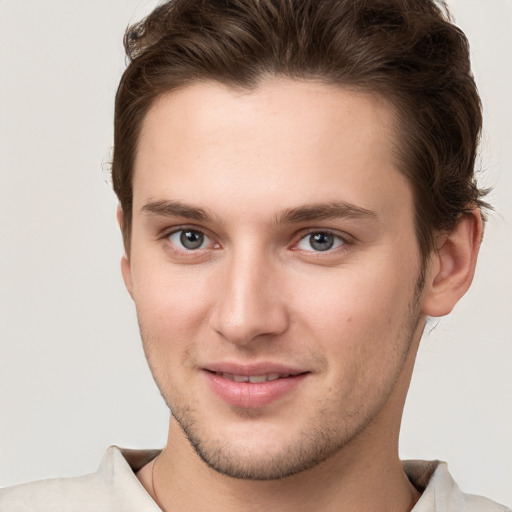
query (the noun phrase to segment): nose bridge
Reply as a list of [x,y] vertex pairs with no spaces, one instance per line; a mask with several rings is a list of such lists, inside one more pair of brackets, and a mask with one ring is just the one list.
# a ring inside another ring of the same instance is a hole
[[261,335],[274,335],[282,333],[287,328],[287,316],[285,304],[279,293],[276,262],[264,252],[247,246],[231,252],[225,263],[226,267],[222,277],[223,281],[219,289],[213,323],[213,328],[227,340],[240,345],[245,345]]

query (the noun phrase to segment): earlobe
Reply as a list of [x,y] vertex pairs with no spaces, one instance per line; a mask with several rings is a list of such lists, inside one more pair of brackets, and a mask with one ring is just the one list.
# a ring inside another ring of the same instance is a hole
[[121,270],[124,283],[127,290],[133,300],[133,285],[131,269],[130,261],[125,254],[121,259]]
[[469,213],[462,216],[450,232],[439,235],[437,247],[430,258],[422,303],[422,310],[425,315],[436,317],[443,316],[449,313],[469,288],[473,279],[478,254],[482,237],[483,223],[479,210],[475,208]]
[[[121,259],[121,270],[124,283],[127,290],[133,300],[133,284],[131,270],[131,266],[129,258],[125,253]],[[118,205],[116,214],[118,225],[122,233],[123,231],[123,225],[124,219],[122,210],[121,205]]]

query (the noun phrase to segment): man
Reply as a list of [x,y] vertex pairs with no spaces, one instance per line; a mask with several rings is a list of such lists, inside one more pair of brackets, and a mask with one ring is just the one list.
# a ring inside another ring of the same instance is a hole
[[159,453],[109,450],[97,474],[82,478],[35,483],[4,491],[2,510],[349,510],[483,510],[507,510],[485,499],[461,494],[442,463],[400,462],[397,453],[400,421],[418,346],[427,318],[447,315],[471,285],[483,228],[484,195],[474,181],[474,163],[481,122],[479,98],[470,72],[466,40],[434,3],[423,1],[364,2],[353,0],[240,0],[227,2],[178,0],[161,6],[127,33],[126,44],[131,62],[122,79],[116,100],[113,182],[120,203],[118,217],[127,250],[121,266],[126,286],[136,305],[144,349],[157,384],[172,412],[167,446]]

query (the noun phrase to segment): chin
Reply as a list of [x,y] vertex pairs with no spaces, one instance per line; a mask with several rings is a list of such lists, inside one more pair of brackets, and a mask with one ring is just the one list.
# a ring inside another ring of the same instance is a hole
[[205,464],[216,472],[233,478],[247,480],[277,480],[292,476],[311,469],[337,453],[353,438],[337,431],[330,431],[324,427],[320,429],[321,421],[301,432],[292,432],[288,429],[284,428],[280,435],[256,428],[247,432],[227,433],[223,438],[218,438],[214,432],[199,432],[196,424],[187,414],[183,416],[175,412],[173,416],[196,453]]

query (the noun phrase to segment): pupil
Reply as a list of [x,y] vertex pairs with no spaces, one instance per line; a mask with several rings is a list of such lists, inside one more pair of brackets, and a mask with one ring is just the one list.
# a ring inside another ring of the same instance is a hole
[[203,243],[204,239],[204,235],[201,233],[196,231],[186,230],[187,231],[182,231],[180,237],[180,241],[185,248],[190,249],[196,249],[200,247]]
[[318,251],[324,251],[332,248],[334,243],[334,239],[332,235],[324,233],[317,233],[310,236],[310,243],[311,247]]

